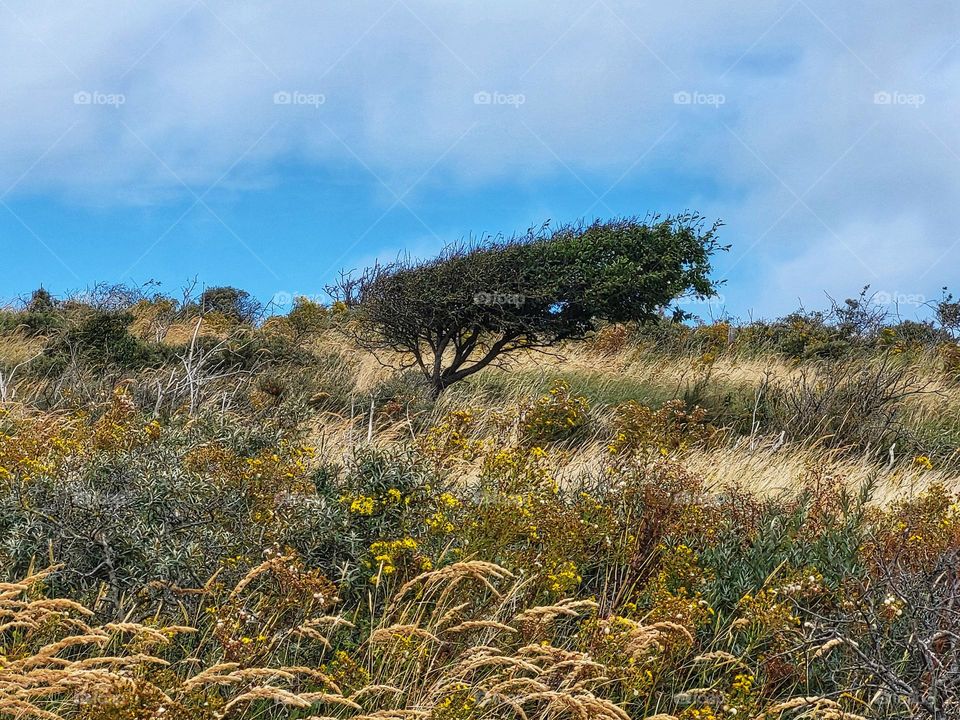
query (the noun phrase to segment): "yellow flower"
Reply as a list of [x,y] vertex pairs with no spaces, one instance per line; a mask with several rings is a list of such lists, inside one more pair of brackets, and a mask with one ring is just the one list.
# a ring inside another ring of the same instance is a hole
[[739,692],[743,694],[750,694],[754,680],[754,676],[747,674],[738,674],[735,679],[732,685],[732,690],[735,692]]
[[353,499],[350,503],[349,509],[350,513],[363,516],[369,516],[373,514],[375,507],[375,502],[374,498],[361,495]]
[[560,564],[553,573],[548,574],[547,578],[550,591],[556,593],[563,593],[578,586],[582,580],[577,567],[572,561],[567,561]]
[[455,497],[449,493],[445,492],[439,496],[438,500],[440,505],[450,508],[454,508],[460,506],[460,501]]

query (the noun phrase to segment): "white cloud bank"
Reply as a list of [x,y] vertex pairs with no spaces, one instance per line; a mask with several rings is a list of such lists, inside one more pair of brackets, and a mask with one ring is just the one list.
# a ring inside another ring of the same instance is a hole
[[[270,3],[205,0],[90,1],[0,0],[0,193],[7,203],[22,193],[53,193],[80,204],[159,203],[218,184],[241,192],[269,184],[281,162],[293,161],[329,168],[366,166],[398,194],[423,177],[415,192],[428,192],[433,177],[468,186],[575,175],[598,197],[620,179],[690,177],[690,201],[726,220],[734,248],[721,267],[734,274],[749,267],[756,287],[725,290],[743,310],[750,304],[771,312],[823,300],[823,291],[847,295],[866,282],[887,293],[932,293],[943,284],[960,281],[960,232],[951,212],[960,188],[960,133],[954,117],[960,96],[960,9],[955,3],[829,2],[824,1],[642,4],[623,0],[461,3],[426,0],[339,3],[298,0]],[[589,213],[608,214],[601,198]],[[696,178],[710,186],[697,193]]]

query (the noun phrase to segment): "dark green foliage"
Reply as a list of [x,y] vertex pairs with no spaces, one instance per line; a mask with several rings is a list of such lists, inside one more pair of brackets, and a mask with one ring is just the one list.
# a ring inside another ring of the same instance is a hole
[[717,537],[703,549],[703,559],[715,572],[710,594],[718,611],[733,612],[742,596],[764,586],[786,571],[814,567],[821,573],[827,586],[834,589],[863,576],[865,569],[858,551],[866,535],[865,514],[871,491],[869,487],[858,493],[834,488],[822,493],[806,487],[798,497],[786,497],[762,501],[734,491],[720,501],[729,507],[729,522],[723,524]]
[[[445,482],[433,474],[413,453],[400,450],[383,451],[371,449],[357,449],[341,467],[323,465],[313,474],[317,495],[292,498],[280,526],[282,544],[296,550],[313,565],[323,568],[326,574],[340,583],[341,594],[357,599],[369,588],[371,567],[365,563],[369,556],[370,543],[380,539],[423,535],[422,522],[430,506],[427,501]],[[350,511],[352,501],[360,497],[374,500],[373,511],[367,515]],[[398,493],[402,500],[391,499]]]
[[131,313],[88,309],[70,320],[69,324],[53,337],[45,350],[43,362],[39,363],[34,372],[45,372],[51,370],[61,370],[73,361],[95,370],[114,368],[132,370],[160,364],[171,355],[170,350],[159,345],[147,344],[131,334],[130,327],[134,319]]
[[942,343],[951,343],[951,336],[944,328],[935,326],[929,322],[920,322],[906,320],[890,326],[889,330],[892,334],[892,338],[912,346],[934,347]]
[[30,313],[51,313],[57,308],[57,303],[51,294],[45,289],[41,287],[33,292],[29,301],[26,307],[26,311]]
[[[0,493],[0,560],[8,573],[23,573],[36,558],[52,554],[65,565],[57,580],[58,590],[75,595],[94,594],[103,582],[115,599],[156,582],[199,588],[218,570],[228,567],[227,559],[242,555],[247,565],[258,562],[267,537],[282,547],[298,551],[300,556],[338,581],[343,598],[352,598],[367,590],[370,568],[363,564],[373,540],[420,533],[430,490],[443,486],[411,453],[360,450],[341,467],[323,466],[314,473],[316,493],[285,492],[278,500],[274,514],[259,516],[250,486],[225,477],[231,472],[184,462],[190,453],[211,445],[224,447],[238,461],[269,454],[281,439],[275,429],[226,427],[212,418],[201,418],[198,425],[167,430],[162,441],[101,455],[65,476],[38,475],[15,492]],[[376,509],[367,516],[350,512],[350,498],[361,495],[377,499]],[[409,501],[389,501],[391,488]]]
[[219,313],[225,317],[240,323],[252,324],[257,318],[261,310],[259,303],[246,291],[225,285],[224,287],[213,287],[205,289],[199,298],[199,306],[202,313]]
[[133,321],[132,315],[125,313],[96,312],[81,322],[77,328],[66,335],[65,340],[67,345],[76,346],[85,357],[96,364],[114,363],[127,368],[135,367],[146,360],[148,352],[138,340],[130,334],[129,328]]
[[46,335],[61,326],[64,320],[64,314],[60,305],[46,289],[41,288],[33,292],[23,311],[16,317],[16,326],[21,329],[28,335]]

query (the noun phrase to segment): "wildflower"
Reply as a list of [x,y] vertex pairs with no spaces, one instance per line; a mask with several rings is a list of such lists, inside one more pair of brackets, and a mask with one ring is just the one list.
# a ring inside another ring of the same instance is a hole
[[[388,576],[394,574],[397,570],[398,566],[403,564],[407,558],[412,558],[420,545],[410,536],[396,540],[388,541],[378,541],[370,545],[370,551],[373,559],[375,572],[370,579],[376,585],[380,576]],[[428,569],[423,567],[421,562],[421,569]]]
[[369,516],[373,515],[375,508],[375,498],[360,495],[350,501],[349,506],[349,513],[362,516]]
[[455,497],[448,492],[444,492],[439,496],[438,500],[439,504],[448,508],[455,508],[460,505],[460,501]]
[[572,561],[566,561],[561,563],[553,572],[547,575],[548,587],[551,592],[559,594],[564,593],[578,586],[582,580],[577,567]]
[[750,693],[755,679],[753,675],[745,674],[737,674],[731,687],[733,692],[748,694]]

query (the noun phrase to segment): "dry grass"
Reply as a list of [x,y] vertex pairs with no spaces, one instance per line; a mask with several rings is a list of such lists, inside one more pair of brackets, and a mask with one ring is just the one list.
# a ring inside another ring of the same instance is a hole
[[32,338],[21,336],[17,334],[0,335],[0,364],[10,366],[16,366],[40,355],[43,351],[44,343],[43,338]]
[[[450,708],[454,698],[478,718],[504,717],[503,713],[524,718],[588,717],[629,720],[627,713],[602,696],[605,669],[583,653],[550,644],[549,624],[558,615],[573,617],[592,610],[590,603],[564,603],[555,608],[531,609],[517,617],[512,607],[523,584],[512,584],[511,573],[490,563],[464,562],[422,575],[402,586],[361,645],[363,684],[346,689],[320,669],[300,666],[242,667],[234,661],[200,666],[203,644],[193,648],[194,657],[162,656],[175,637],[195,630],[184,626],[152,627],[131,622],[91,626],[86,623],[93,613],[77,603],[37,596],[48,570],[0,587],[0,613],[8,620],[0,630],[10,636],[0,677],[0,710],[15,716],[53,720],[72,716],[78,707],[95,716],[135,704],[131,711],[176,716],[207,713],[190,708],[209,707],[213,692],[219,699],[211,718],[240,717],[273,706],[314,710],[336,718],[433,717],[438,708]],[[464,619],[455,629],[442,627],[449,617],[455,588],[465,585],[474,587],[474,602],[459,611]],[[238,597],[258,577],[289,558],[277,558],[250,571],[230,595]],[[509,623],[513,618],[527,629],[534,614],[537,640]]]

